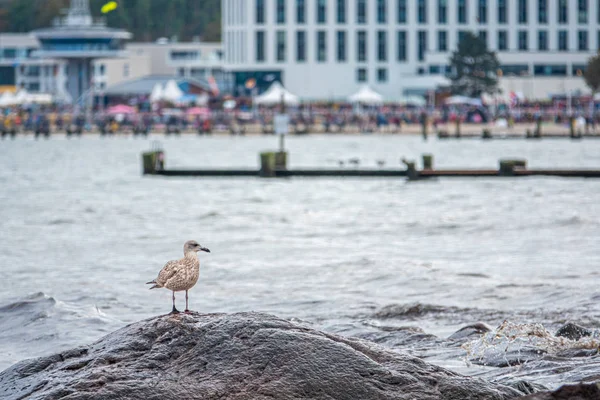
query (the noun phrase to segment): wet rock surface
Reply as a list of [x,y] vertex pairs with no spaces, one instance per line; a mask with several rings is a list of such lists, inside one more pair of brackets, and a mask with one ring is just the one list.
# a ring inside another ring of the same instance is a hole
[[555,336],[560,337],[564,337],[571,340],[578,340],[584,337],[588,337],[592,336],[593,332],[586,328],[576,324],[572,323],[568,323],[563,326],[559,328],[555,334]]
[[47,357],[23,361],[0,373],[0,398],[9,400],[24,399],[86,399],[90,398],[115,399],[160,399],[169,398],[192,399],[398,399],[511,399],[523,394],[511,387],[462,376],[405,354],[390,351],[370,342],[325,333],[269,315],[257,313],[201,314],[162,316],[135,323],[106,336],[94,344]]
[[565,385],[554,391],[541,392],[519,398],[521,400],[596,400],[600,399],[600,389],[597,384],[583,384],[571,385]]

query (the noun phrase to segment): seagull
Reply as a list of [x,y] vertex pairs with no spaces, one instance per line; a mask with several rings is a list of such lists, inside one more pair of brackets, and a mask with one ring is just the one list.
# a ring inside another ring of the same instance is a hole
[[196,284],[199,277],[199,262],[197,252],[202,251],[210,253],[210,250],[202,246],[192,239],[184,244],[184,257],[179,260],[168,261],[159,273],[157,278],[147,283],[154,285],[149,289],[162,288],[170,289],[173,293],[173,308],[171,313],[175,314],[179,313],[175,306],[175,292],[182,291],[186,291],[186,307],[185,312],[189,314],[188,303],[188,291]]

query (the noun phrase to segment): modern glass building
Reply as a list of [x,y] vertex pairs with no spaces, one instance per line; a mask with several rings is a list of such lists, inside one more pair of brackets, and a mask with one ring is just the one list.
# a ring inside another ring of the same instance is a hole
[[501,86],[505,92],[520,91],[527,97],[538,98],[551,94],[585,88],[581,77],[587,58],[600,48],[600,0],[222,0],[223,38],[226,68],[234,74],[238,83],[255,74],[262,89],[270,83],[263,78],[277,76],[288,89],[305,98],[323,99],[344,97],[354,92],[362,85],[367,84],[390,99],[412,94],[423,93],[446,81],[444,77],[449,70],[448,60],[461,37],[468,31],[476,33],[487,42],[488,48],[497,52],[501,63]]

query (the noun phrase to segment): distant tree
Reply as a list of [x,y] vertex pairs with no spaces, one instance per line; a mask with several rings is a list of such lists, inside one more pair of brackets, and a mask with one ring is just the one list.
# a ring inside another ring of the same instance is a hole
[[[190,40],[195,37],[200,37],[206,41],[220,41],[221,25],[221,0],[126,0],[118,1],[119,5],[117,9],[105,15],[100,14],[100,9],[108,0],[90,0],[91,11],[94,17],[102,16],[106,18],[108,26],[127,30],[132,32],[136,41],[151,41],[161,37],[171,37],[175,36],[182,41]],[[60,10],[69,6],[71,0],[0,0],[0,32],[27,32],[31,30],[50,26],[53,18],[60,14]]]
[[451,90],[453,94],[463,95],[471,97],[478,97],[485,93],[492,94],[497,93],[497,87],[498,83],[497,74],[500,65],[495,53],[496,52],[488,51],[486,42],[471,32],[467,32],[458,44],[457,50],[453,52],[450,58],[450,65],[452,69],[451,80]]
[[592,91],[592,95],[593,95],[600,91],[600,54],[590,57],[588,60],[586,68],[584,75],[584,79],[587,85]]

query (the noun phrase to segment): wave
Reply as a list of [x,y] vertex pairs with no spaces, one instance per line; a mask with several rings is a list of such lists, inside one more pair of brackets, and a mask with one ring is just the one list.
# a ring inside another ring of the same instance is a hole
[[541,323],[516,323],[505,320],[499,327],[483,335],[477,339],[466,343],[461,346],[467,351],[467,360],[476,364],[497,367],[504,367],[522,364],[550,356],[580,355],[590,355],[589,349],[595,355],[600,345],[600,339],[597,334],[587,336],[574,340],[561,336],[556,336],[549,332]]
[[57,219],[51,220],[46,224],[51,225],[65,225],[74,224],[76,221],[72,219],[63,218],[59,218]]
[[435,305],[419,303],[413,303],[409,304],[392,304],[384,307],[372,315],[375,318],[383,319],[400,318],[408,318],[421,317],[430,314],[436,314],[461,311],[456,307],[447,307]]

